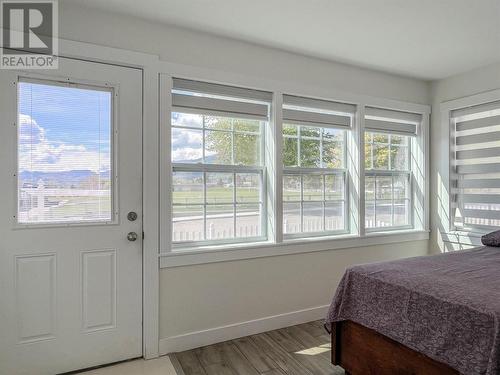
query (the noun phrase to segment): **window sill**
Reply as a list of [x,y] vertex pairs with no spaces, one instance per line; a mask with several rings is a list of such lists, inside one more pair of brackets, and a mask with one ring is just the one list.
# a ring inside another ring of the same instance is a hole
[[473,237],[477,237],[479,238],[482,236],[491,232],[491,229],[490,231],[486,230],[482,231],[476,230],[452,230],[446,234],[452,235],[467,236]]
[[199,247],[178,249],[172,252],[160,252],[160,268],[167,268],[191,265],[267,257],[343,249],[376,245],[429,239],[429,232],[424,230],[416,230],[412,229],[387,232],[371,232],[362,237],[350,234],[331,237],[316,237],[287,240],[282,243],[263,242]]
[[441,236],[444,242],[460,245],[475,246],[482,246],[481,237],[489,232],[485,230],[485,231],[480,232],[476,230],[472,231],[458,230],[452,230],[448,232],[445,231],[441,231]]

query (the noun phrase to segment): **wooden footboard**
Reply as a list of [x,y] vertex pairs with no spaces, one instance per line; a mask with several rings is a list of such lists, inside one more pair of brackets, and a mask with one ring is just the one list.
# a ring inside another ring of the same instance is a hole
[[351,321],[344,321],[331,324],[332,348],[332,363],[343,367],[347,375],[405,375],[459,375],[459,372],[444,364],[436,361],[401,344],[373,330]]

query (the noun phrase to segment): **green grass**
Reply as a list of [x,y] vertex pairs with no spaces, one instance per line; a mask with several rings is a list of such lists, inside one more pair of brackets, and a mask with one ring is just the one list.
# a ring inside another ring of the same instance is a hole
[[[194,216],[203,215],[203,191],[182,191],[173,193],[174,212],[174,216]],[[233,193],[232,188],[217,187],[207,189],[207,202],[209,205],[207,208],[207,214],[232,213]],[[237,212],[249,212],[258,210],[259,193],[258,190],[249,188],[237,188]],[[200,204],[195,206],[181,206],[185,204]]]
[[[216,187],[218,188],[211,188],[207,189],[207,203],[233,203],[233,192],[232,188]],[[203,191],[178,191],[173,193],[173,204],[191,204],[196,203],[203,204]],[[248,188],[237,188],[237,202],[248,203],[259,201],[259,190]]]
[[67,197],[62,196],[58,197],[50,197],[49,203],[65,201],[63,205],[50,207],[49,215],[55,218],[82,217],[91,217],[96,216],[96,214],[100,212],[102,213],[111,212],[111,203],[109,197]]

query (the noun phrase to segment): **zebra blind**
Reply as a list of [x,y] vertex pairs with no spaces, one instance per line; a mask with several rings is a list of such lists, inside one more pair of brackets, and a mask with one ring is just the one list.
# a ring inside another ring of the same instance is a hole
[[494,102],[452,111],[451,116],[451,124],[454,135],[453,149],[454,161],[452,168],[452,197],[453,219],[454,224],[457,229],[471,230],[476,229],[486,229],[500,226],[500,102]]
[[349,128],[351,125],[351,119],[356,111],[356,106],[349,104],[328,101],[324,100],[300,97],[291,95],[283,95],[283,122],[291,124],[297,124],[336,128]]
[[370,107],[365,107],[365,129],[369,131],[404,135],[411,136],[416,136],[418,131],[419,126],[422,120],[422,115],[414,113],[404,112],[392,110]]
[[236,87],[211,83],[174,78],[173,81],[172,104],[172,111],[185,113],[244,118],[268,121],[269,104],[272,100],[272,93],[264,91]]

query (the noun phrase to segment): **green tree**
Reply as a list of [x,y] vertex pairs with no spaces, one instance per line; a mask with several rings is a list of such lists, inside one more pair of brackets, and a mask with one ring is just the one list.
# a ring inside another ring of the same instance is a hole
[[215,163],[222,164],[232,164],[233,150],[234,148],[234,163],[240,165],[255,165],[259,164],[260,150],[260,124],[258,120],[237,119],[205,116],[206,138],[206,149],[214,155]]
[[[283,128],[284,141],[283,160],[285,166],[298,166],[300,157],[300,167],[320,167],[322,158],[323,166],[329,168],[338,168],[342,167],[343,161],[343,149],[342,145],[343,139],[343,132],[339,131],[333,131],[317,127],[313,127],[285,124]],[[300,155],[297,137],[300,126]]]
[[298,127],[294,125],[288,125],[284,124],[283,127],[284,140],[283,141],[283,164],[286,166],[299,166],[298,155],[298,143],[297,138],[292,138],[297,136],[297,131]]
[[[219,117],[205,116],[206,140],[206,149],[215,156],[214,162],[220,164],[231,164],[234,143],[234,163],[242,165],[254,165],[259,164],[260,150],[260,124],[259,120],[236,119]],[[343,163],[343,131],[331,131],[317,127],[301,126],[300,155],[297,136],[299,125],[292,125],[284,124],[283,129],[284,140],[283,145],[283,165],[288,166],[298,166],[300,156],[300,167],[321,167],[321,157],[323,157],[323,166],[330,168],[341,168]],[[321,155],[321,141],[323,150],[323,155]]]
[[389,156],[391,159],[391,164],[393,169],[401,169],[405,167],[405,161],[406,157],[405,153],[407,149],[407,138],[403,136],[382,134],[383,133],[373,133],[367,132],[365,135],[365,168],[370,169],[372,168],[372,151],[373,153],[373,168],[385,170],[389,168]]

